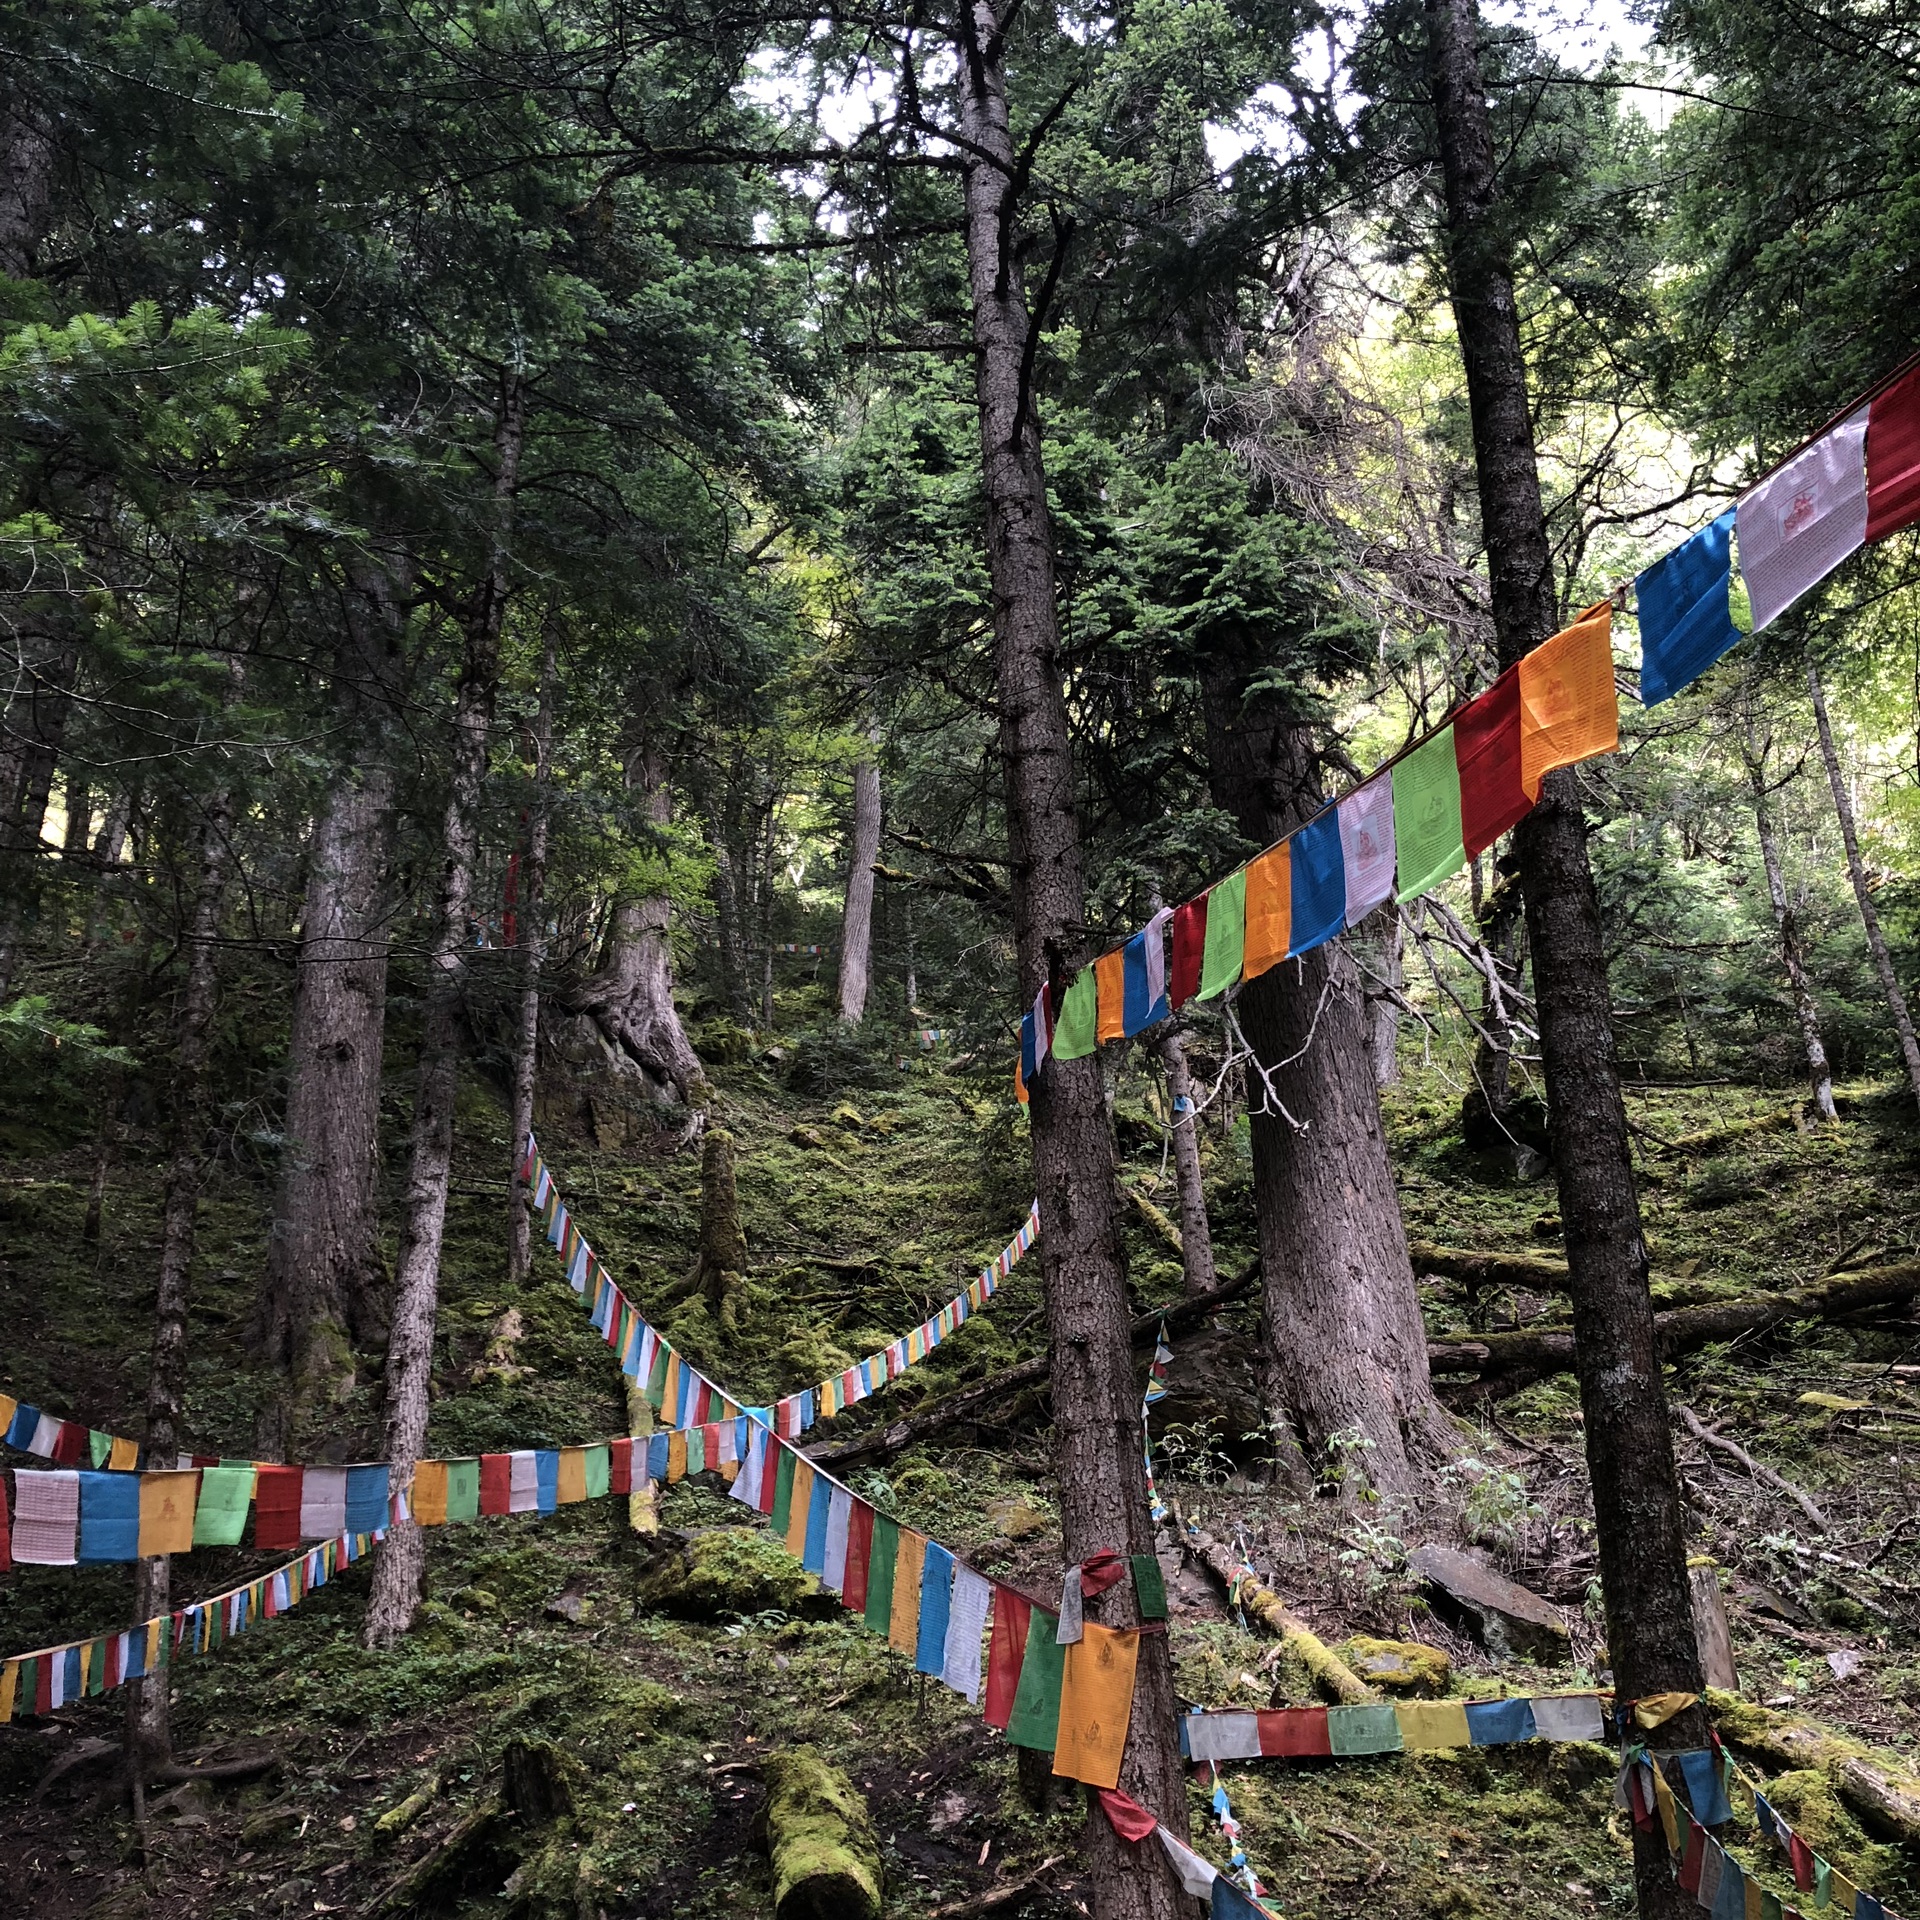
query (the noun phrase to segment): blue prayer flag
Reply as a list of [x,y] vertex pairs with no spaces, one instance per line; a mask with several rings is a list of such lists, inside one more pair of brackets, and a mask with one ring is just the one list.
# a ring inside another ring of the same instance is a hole
[[675,1412],[673,1422],[674,1427],[683,1429],[691,1424],[691,1405],[696,1386],[693,1370],[683,1362],[679,1369]]
[[23,1451],[30,1450],[30,1445],[40,1420],[40,1413],[38,1409],[25,1403],[18,1403],[12,1420],[5,1435],[6,1444]]
[[1123,952],[1122,1032],[1129,1037],[1169,1016],[1169,1008],[1164,988],[1164,964],[1155,970],[1149,943],[1163,941],[1163,926],[1157,918],[1153,925],[1127,940]]
[[78,1559],[80,1563],[130,1561],[138,1557],[140,1475],[124,1472],[84,1471],[79,1474],[80,1508]]
[[1537,1737],[1537,1729],[1530,1698],[1467,1702],[1465,1708],[1471,1745],[1475,1747],[1526,1741]]
[[1254,1902],[1223,1872],[1212,1882],[1211,1905],[1213,1920],[1264,1920],[1264,1910]]
[[955,1564],[952,1553],[936,1543],[929,1541],[924,1555],[915,1665],[917,1671],[937,1675],[943,1672]]
[[352,1533],[370,1532],[388,1525],[389,1468],[384,1464],[349,1467],[347,1475],[345,1531]]
[[1345,922],[1345,863],[1337,810],[1329,809],[1292,836],[1290,845],[1291,919],[1289,957],[1312,950],[1341,932]]
[[650,1436],[647,1445],[647,1477],[656,1482],[664,1481],[667,1472],[669,1453],[669,1434],[662,1432]]
[[1736,1860],[1729,1854],[1723,1854],[1721,1876],[1717,1886],[1715,1899],[1710,1914],[1710,1920],[1745,1920],[1745,1875]]
[[1701,1825],[1711,1828],[1732,1819],[1732,1810],[1725,1793],[1716,1754],[1705,1748],[1679,1752],[1673,1756],[1678,1761],[1694,1817]]
[[557,1511],[557,1488],[559,1455],[557,1449],[535,1450],[536,1494],[536,1510],[542,1514]]
[[1730,617],[1731,539],[1736,510],[1730,509],[1711,524],[1658,561],[1637,578],[1637,603],[1642,642],[1640,696],[1644,706],[1655,705],[1689,686],[1742,637]]
[[810,1482],[802,1557],[803,1569],[818,1576],[824,1573],[826,1564],[826,1546],[832,1487],[822,1474],[815,1473]]
[[1021,1071],[1024,1082],[1031,1084],[1038,1070],[1035,1036],[1036,1028],[1034,1015],[1030,1009],[1023,1017],[1020,1030]]

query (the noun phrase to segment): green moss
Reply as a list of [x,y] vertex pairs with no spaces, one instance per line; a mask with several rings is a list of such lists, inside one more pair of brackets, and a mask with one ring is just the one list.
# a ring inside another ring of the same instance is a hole
[[1900,1868],[1898,1850],[1872,1843],[1859,1824],[1840,1801],[1827,1774],[1811,1767],[1777,1775],[1766,1789],[1768,1798],[1816,1852],[1830,1861],[1861,1886],[1873,1891],[1888,1886]]
[[882,1863],[865,1804],[846,1776],[816,1748],[802,1746],[771,1756],[765,1766],[769,1797],[764,1815],[774,1875],[774,1905],[778,1920],[872,1920],[881,1909]]
[[1367,1683],[1393,1692],[1437,1698],[1447,1692],[1451,1676],[1451,1663],[1444,1651],[1421,1643],[1385,1640],[1356,1636],[1339,1649],[1343,1658]]
[[687,1619],[712,1620],[731,1616],[748,1617],[774,1611],[797,1615],[820,1598],[820,1586],[780,1545],[762,1533],[737,1529],[705,1533],[693,1539],[683,1551],[665,1556],[643,1574],[637,1590],[643,1606]]

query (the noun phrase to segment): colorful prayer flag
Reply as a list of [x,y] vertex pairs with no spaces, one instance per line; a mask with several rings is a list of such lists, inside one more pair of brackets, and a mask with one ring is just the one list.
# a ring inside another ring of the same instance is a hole
[[897,1545],[888,1633],[889,1644],[899,1651],[912,1655],[917,1655],[924,1556],[928,1544],[925,1536],[907,1528],[901,1528]]
[[1538,1736],[1531,1701],[1525,1698],[1467,1702],[1466,1711],[1471,1743],[1475,1747],[1528,1741]]
[[1391,770],[1397,863],[1399,876],[1398,899],[1404,903],[1430,890],[1465,865],[1459,776],[1453,726],[1448,726],[1407,753]]
[[956,1565],[941,1666],[942,1682],[971,1702],[979,1702],[981,1686],[981,1642],[994,1589],[991,1583],[969,1566]]
[[1053,1769],[1056,1776],[1079,1780],[1098,1787],[1116,1788],[1130,1720],[1139,1644],[1138,1631],[1110,1629],[1087,1621],[1082,1639],[1065,1648]]
[[920,1604],[914,1652],[916,1671],[938,1675],[943,1671],[946,1638],[950,1616],[955,1559],[950,1551],[935,1541],[927,1541],[922,1562]]
[[1201,981],[1208,908],[1205,894],[1181,904],[1172,913],[1171,966],[1168,994],[1171,1009],[1176,1011],[1197,993]]
[[1261,1755],[1272,1757],[1327,1757],[1332,1753],[1327,1707],[1302,1707],[1259,1711],[1257,1717]]
[[192,1535],[192,1546],[236,1546],[242,1541],[256,1482],[256,1468],[251,1465],[217,1465],[202,1469]]
[[1031,1602],[1012,1588],[996,1583],[993,1588],[993,1615],[984,1711],[986,1724],[1006,1733],[1012,1716],[1027,1643]]
[[1735,507],[1741,569],[1751,602],[1753,631],[1757,634],[1808,592],[1865,542],[1868,522],[1865,451],[1870,409],[1859,409],[1740,498]]
[[254,1545],[257,1550],[291,1551],[301,1544],[300,1516],[303,1502],[304,1469],[295,1466],[261,1463],[256,1468]]
[[1098,1010],[1096,1038],[1099,1045],[1125,1036],[1125,949],[1116,949],[1097,958],[1091,969],[1095,978]]
[[1611,645],[1611,602],[1603,601],[1585,610],[1575,622],[1527,654],[1518,664],[1521,721],[1521,786],[1529,801],[1537,801],[1546,772],[1619,749],[1618,710]]
[[1051,1051],[1056,1059],[1066,1060],[1084,1057],[1094,1052],[1097,1042],[1097,982],[1092,968],[1083,968],[1076,974],[1063,995],[1055,1019]]
[[1868,511],[1865,539],[1876,542],[1920,520],[1920,366],[1916,366],[1872,398],[1864,450]]
[[303,1540],[334,1538],[345,1531],[347,1475],[344,1467],[306,1467],[301,1491],[300,1530]]
[[80,1563],[131,1561],[138,1557],[140,1490],[136,1477],[103,1471],[79,1473],[79,1523],[77,1557]]
[[1467,858],[1476,857],[1525,816],[1532,804],[1522,783],[1519,673],[1510,667],[1493,685],[1459,710],[1452,725],[1459,780],[1463,847]]
[[1731,508],[1641,574],[1636,581],[1636,600],[1642,647],[1640,699],[1648,707],[1670,698],[1698,679],[1742,637],[1732,620],[1730,601],[1734,512]]
[[188,1552],[192,1546],[199,1477],[197,1470],[143,1473],[139,1478],[140,1496],[138,1550],[140,1557]]
[[1344,860],[1337,810],[1326,810],[1290,836],[1291,903],[1290,956],[1311,951],[1337,935],[1345,924]]
[[899,1544],[899,1527],[896,1521],[876,1511],[872,1519],[872,1540],[869,1554],[864,1623],[871,1631],[891,1638],[891,1623]]
[[1006,1731],[1009,1743],[1049,1753],[1056,1749],[1066,1649],[1057,1643],[1057,1617],[1038,1607],[1030,1607],[1024,1648],[1014,1700]]
[[1464,1702],[1441,1700],[1437,1701],[1403,1701],[1396,1704],[1403,1749],[1426,1751],[1468,1747],[1471,1743]]
[[370,1532],[385,1527],[388,1521],[389,1469],[385,1464],[351,1466],[347,1471],[345,1532],[353,1533]]
[[1354,926],[1376,907],[1393,899],[1395,875],[1395,847],[1391,780],[1376,777],[1343,798],[1337,807],[1344,868],[1345,914],[1347,926]]
[[1151,918],[1146,928],[1132,937],[1123,948],[1124,986],[1123,1031],[1128,1037],[1169,1016],[1166,989],[1166,932],[1173,910],[1163,908]]
[[849,1611],[864,1613],[868,1596],[875,1513],[870,1504],[857,1498],[852,1501],[848,1519],[844,1582],[840,1590],[843,1604]]
[[1244,868],[1224,878],[1209,891],[1201,976],[1197,997],[1203,1000],[1217,997],[1240,978],[1245,943],[1246,875]]

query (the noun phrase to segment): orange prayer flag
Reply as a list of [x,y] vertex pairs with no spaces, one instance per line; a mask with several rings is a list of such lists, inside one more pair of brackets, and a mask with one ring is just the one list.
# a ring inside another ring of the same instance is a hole
[[671,1431],[668,1435],[666,1480],[670,1484],[676,1484],[685,1478],[688,1470],[687,1432],[683,1429]]
[[1537,801],[1545,772],[1618,749],[1618,709],[1611,648],[1611,602],[1603,601],[1585,610],[1574,623],[1522,658],[1518,669],[1521,716],[1521,786],[1529,800]]
[[428,1459],[417,1462],[414,1469],[409,1505],[415,1523],[421,1526],[436,1526],[447,1522],[448,1489],[448,1468],[445,1459]]
[[926,1537],[902,1526],[898,1534],[889,1619],[888,1643],[896,1649],[914,1656],[918,1643]]
[[1096,1042],[1100,1044],[1124,1037],[1123,1013],[1124,1007],[1124,949],[1117,949],[1096,959],[1093,966],[1096,983],[1097,1007]]
[[1286,957],[1291,941],[1291,897],[1290,842],[1284,842],[1251,862],[1245,870],[1245,939],[1241,978],[1252,979]]
[[1083,1640],[1066,1646],[1057,1740],[1053,1765],[1054,1775],[1108,1788],[1116,1787],[1129,1726],[1138,1652],[1138,1631],[1108,1629],[1089,1622],[1083,1626]]
[[795,1457],[787,1527],[784,1542],[787,1552],[797,1559],[803,1557],[815,1470],[804,1459]]
[[197,1470],[146,1472],[140,1478],[137,1552],[143,1557],[191,1551],[200,1475]]

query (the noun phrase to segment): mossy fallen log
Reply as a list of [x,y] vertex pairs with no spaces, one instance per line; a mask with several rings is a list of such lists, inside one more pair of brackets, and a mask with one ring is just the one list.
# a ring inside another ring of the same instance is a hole
[[1819,1771],[1830,1781],[1839,1798],[1857,1814],[1866,1826],[1911,1846],[1920,1846],[1920,1776],[1887,1753],[1876,1751],[1799,1716],[1764,1708],[1730,1693],[1710,1690],[1706,1697],[1721,1738],[1778,1768]]
[[1176,1505],[1173,1510],[1183,1548],[1212,1574],[1250,1622],[1283,1642],[1285,1649],[1296,1658],[1319,1689],[1337,1704],[1362,1704],[1377,1700],[1377,1694],[1272,1591],[1242,1570],[1233,1551],[1187,1520]]
[[[1833,1276],[1799,1288],[1667,1310],[1653,1317],[1660,1357],[1669,1360],[1707,1345],[1807,1320],[1832,1319],[1874,1307],[1907,1302],[1920,1295],[1920,1260],[1910,1260]],[[1495,1395],[1514,1392],[1536,1379],[1573,1368],[1574,1346],[1571,1330],[1559,1328],[1528,1329],[1429,1342],[1429,1366],[1434,1376],[1472,1376],[1476,1392]]]
[[1537,1290],[1565,1290],[1569,1271],[1564,1258],[1526,1252],[1487,1252],[1443,1246],[1418,1239],[1408,1243],[1409,1258],[1416,1273],[1457,1280],[1473,1287],[1518,1285]]
[[815,1748],[802,1746],[768,1756],[763,1767],[769,1796],[760,1819],[764,1841],[773,1865],[775,1920],[878,1920],[882,1904],[882,1861],[863,1799],[848,1778]]

